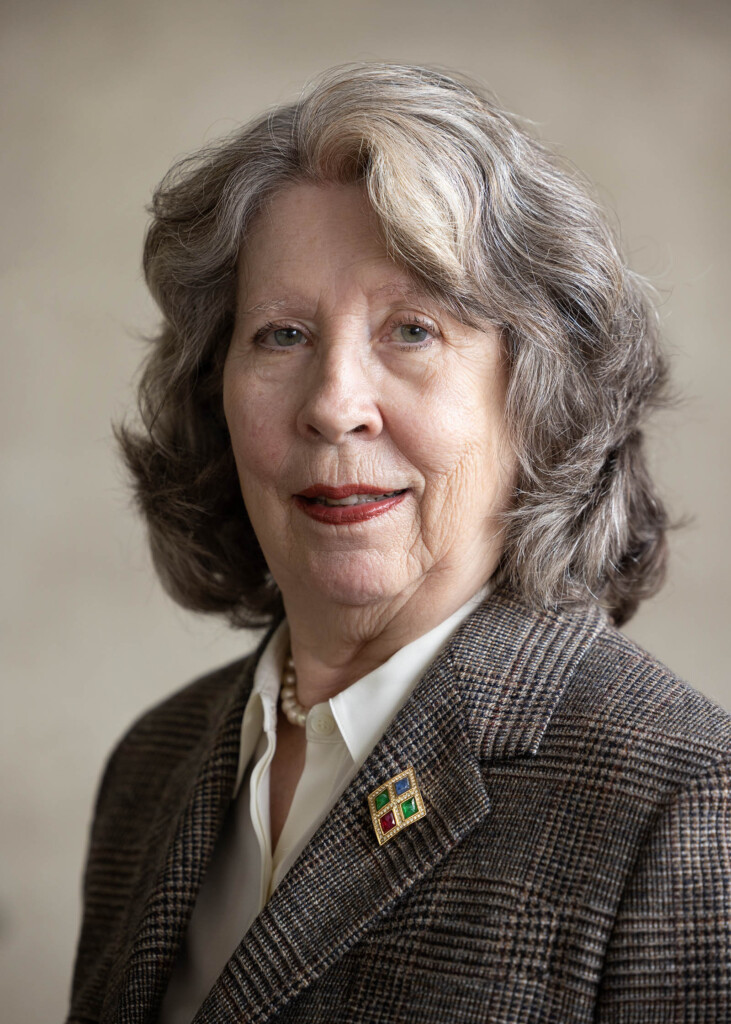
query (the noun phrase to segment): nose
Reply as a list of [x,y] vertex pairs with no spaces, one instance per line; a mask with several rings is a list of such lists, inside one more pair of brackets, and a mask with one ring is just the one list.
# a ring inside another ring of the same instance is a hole
[[383,424],[375,387],[357,347],[348,345],[346,339],[343,344],[321,349],[303,381],[304,397],[296,422],[299,432],[308,439],[324,440],[332,444],[341,444],[352,435],[360,434],[364,437],[376,437],[382,430]]

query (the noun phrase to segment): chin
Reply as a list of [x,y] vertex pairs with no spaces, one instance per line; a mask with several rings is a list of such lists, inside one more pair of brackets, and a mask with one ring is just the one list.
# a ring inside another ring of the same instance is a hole
[[340,555],[320,558],[308,567],[306,589],[314,590],[327,600],[346,605],[365,606],[392,599],[404,590],[409,583],[393,564],[389,565],[387,559],[359,558]]

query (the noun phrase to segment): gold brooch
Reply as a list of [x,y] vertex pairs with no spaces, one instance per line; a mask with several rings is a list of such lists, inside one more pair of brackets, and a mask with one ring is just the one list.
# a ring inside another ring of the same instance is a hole
[[426,810],[416,782],[414,769],[410,767],[393,777],[369,794],[368,801],[371,818],[379,845],[383,845],[405,828],[426,815]]

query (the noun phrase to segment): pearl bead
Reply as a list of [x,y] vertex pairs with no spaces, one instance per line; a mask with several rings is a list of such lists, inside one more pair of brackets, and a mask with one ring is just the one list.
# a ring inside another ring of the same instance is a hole
[[296,696],[296,673],[293,660],[290,654],[286,659],[282,674],[280,696],[280,702],[282,710],[289,723],[296,726],[304,726],[307,720],[308,710],[299,703]]

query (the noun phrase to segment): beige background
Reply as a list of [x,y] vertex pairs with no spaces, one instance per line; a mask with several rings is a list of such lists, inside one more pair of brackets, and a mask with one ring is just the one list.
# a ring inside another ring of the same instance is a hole
[[1,738],[3,863],[0,896],[0,1007],[7,1022],[59,1020],[63,1013],[78,921],[80,874],[93,791],[106,752],[134,715],[196,674],[241,652],[251,639],[179,612],[160,595],[112,448],[109,423],[130,405],[133,374],[156,316],[140,282],[139,255],[149,191],[175,158],[224,132],[265,106],[294,96],[305,80],[326,66],[354,59],[391,59],[459,67],[479,77],[594,178],[622,223],[624,241],[636,268],[651,275],[661,291],[663,318],[685,404],[654,429],[653,456],[674,513],[695,517],[675,538],[668,588],[632,623],[629,633],[705,692],[730,708],[728,613],[729,558],[726,504],[729,496],[728,197],[729,4],[718,2],[492,0],[244,0],[87,0],[38,3],[28,0],[2,6],[2,193],[6,206],[2,239],[2,636],[4,701]]

